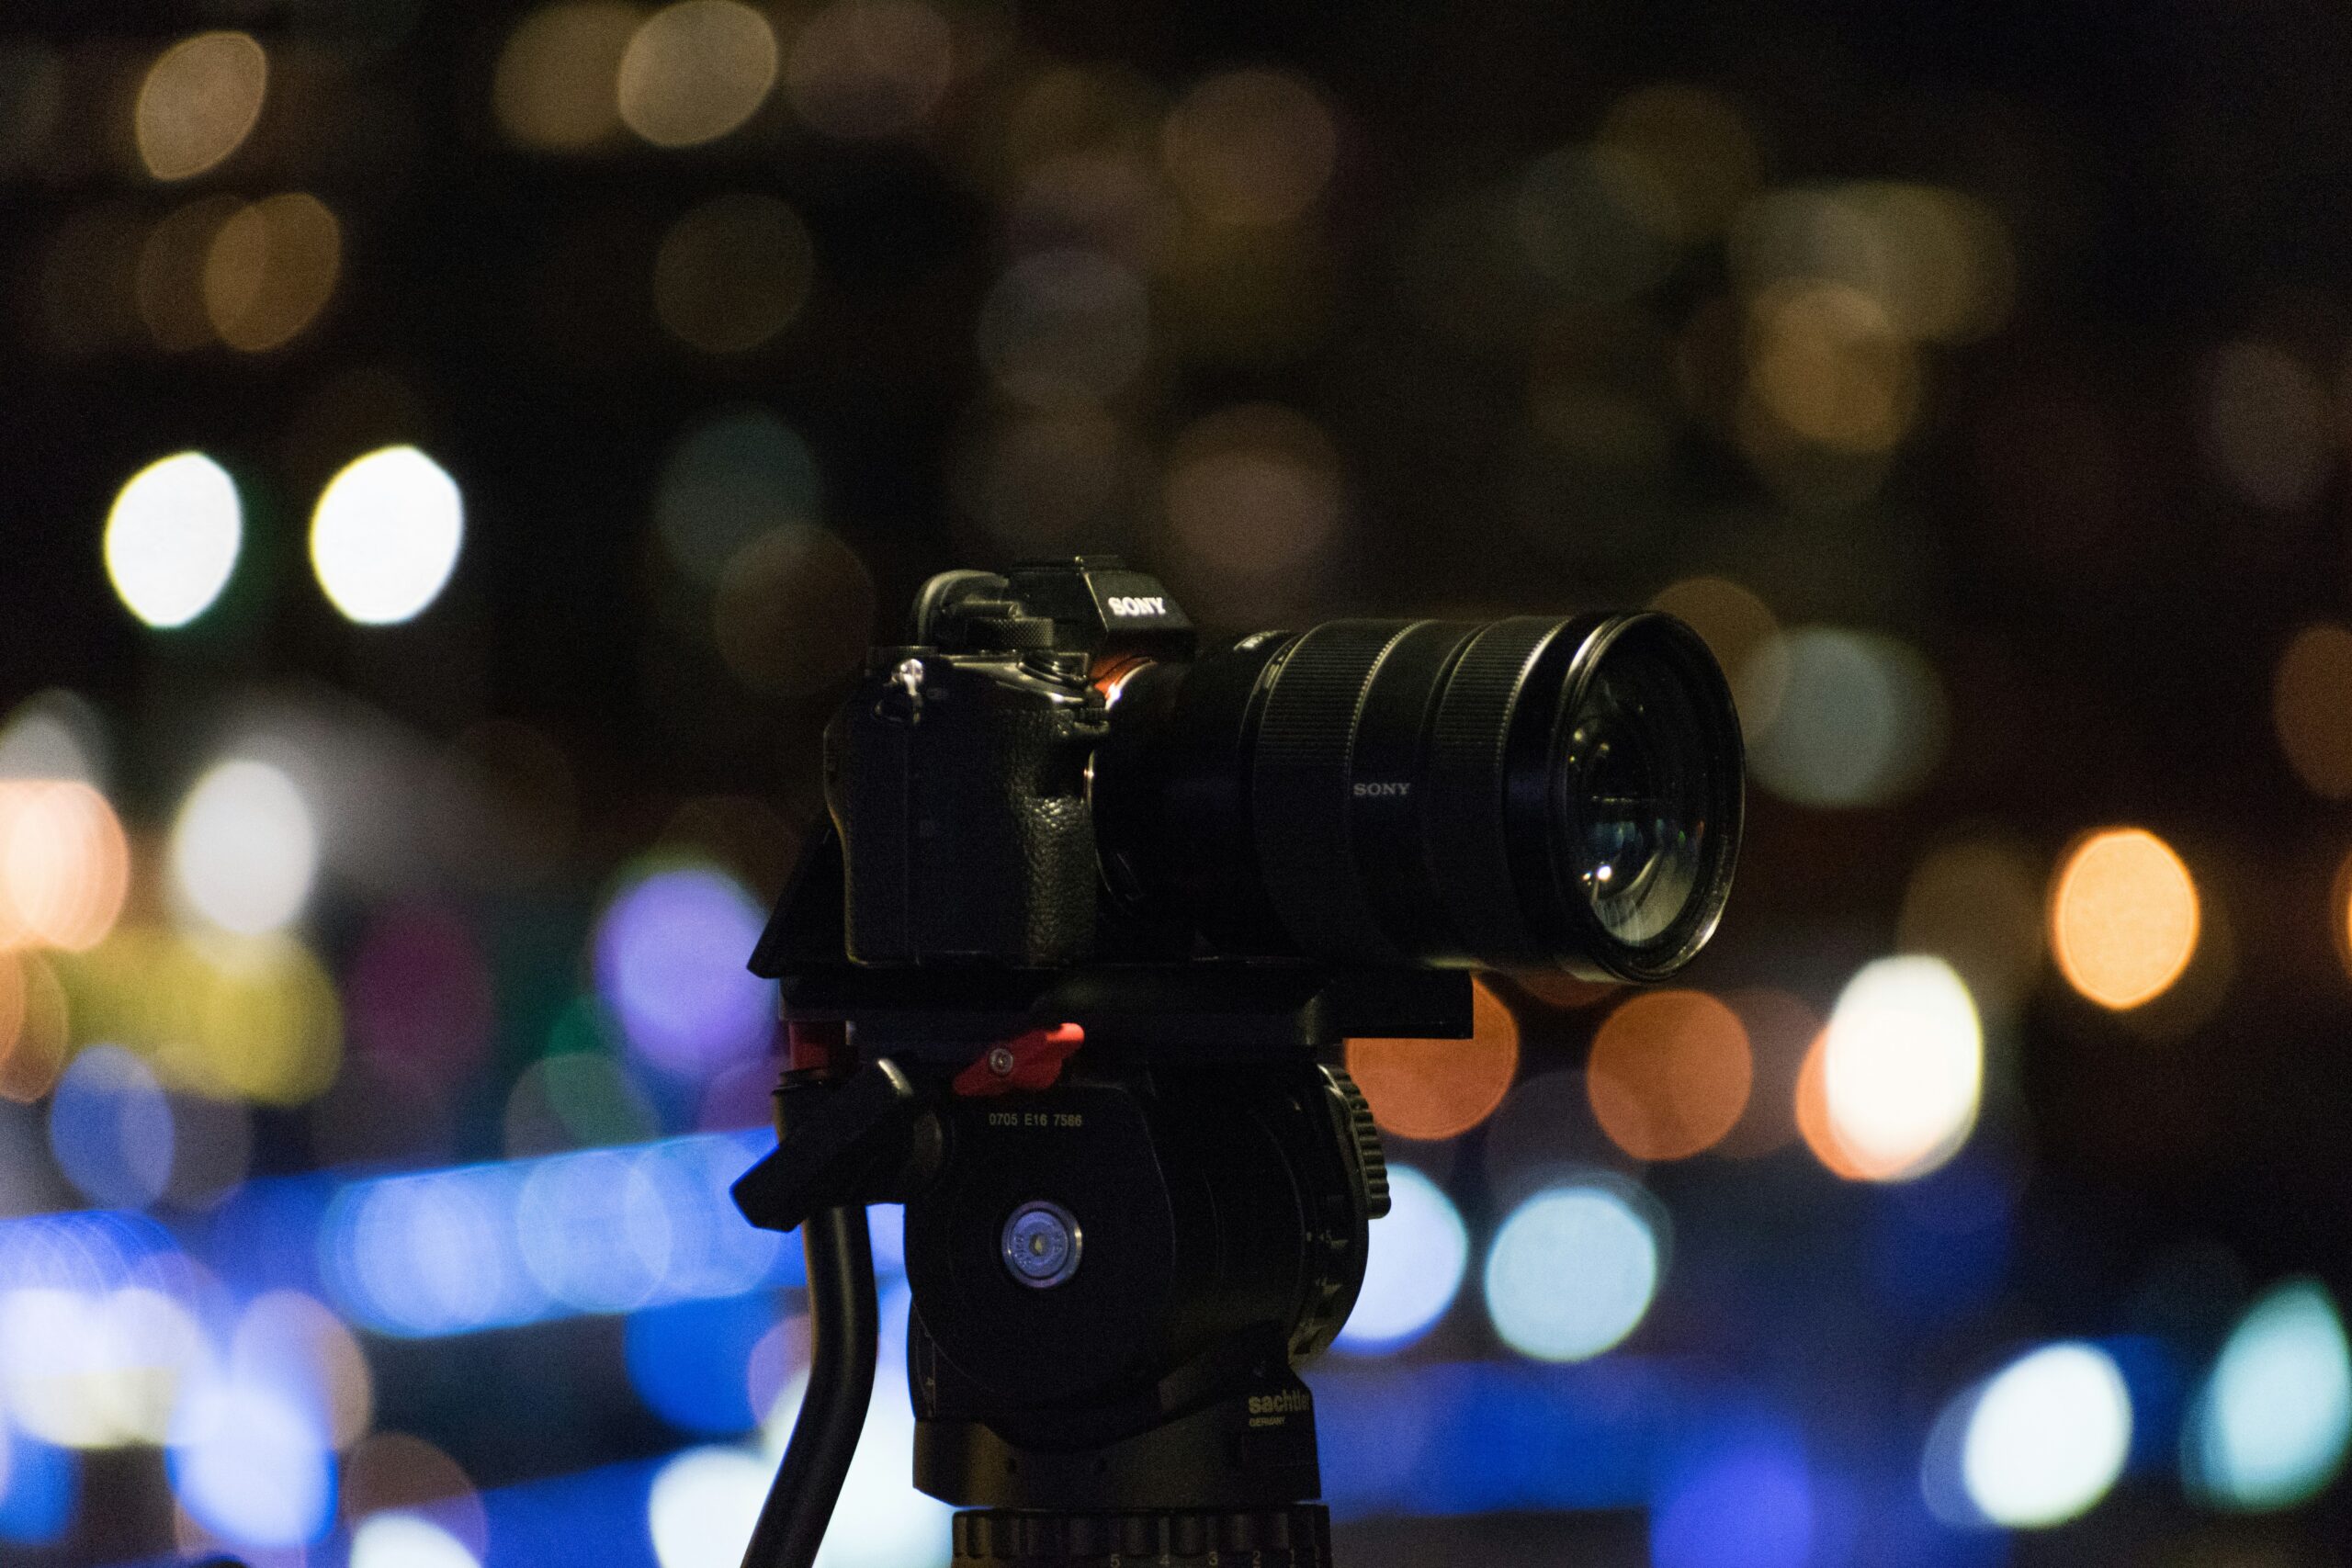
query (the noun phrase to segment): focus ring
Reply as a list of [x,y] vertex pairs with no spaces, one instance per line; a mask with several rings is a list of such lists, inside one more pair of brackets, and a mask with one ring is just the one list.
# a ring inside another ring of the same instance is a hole
[[1408,628],[1408,622],[1341,621],[1324,624],[1303,635],[1271,675],[1256,733],[1251,789],[1254,836],[1268,896],[1286,930],[1303,951],[1316,956],[1343,956],[1354,962],[1396,963],[1405,958],[1382,929],[1354,864],[1349,821],[1351,758],[1358,716],[1384,655]]
[[1420,818],[1432,884],[1464,951],[1492,967],[1541,964],[1546,954],[1515,897],[1507,816],[1508,739],[1521,688],[1541,652],[1564,624],[1549,618],[1521,617],[1491,623],[1478,633],[1459,658],[1442,693],[1431,729],[1425,796]]

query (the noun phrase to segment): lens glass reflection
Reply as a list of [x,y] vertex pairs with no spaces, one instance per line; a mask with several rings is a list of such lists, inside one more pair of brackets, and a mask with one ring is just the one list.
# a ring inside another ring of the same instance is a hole
[[1634,946],[1655,941],[1675,925],[1699,887],[1707,851],[1709,773],[1702,750],[1711,729],[1668,643],[1635,631],[1620,637],[1606,649],[1576,712],[1557,779],[1554,803],[1563,846],[1572,861],[1577,884],[1603,929],[1613,940]]

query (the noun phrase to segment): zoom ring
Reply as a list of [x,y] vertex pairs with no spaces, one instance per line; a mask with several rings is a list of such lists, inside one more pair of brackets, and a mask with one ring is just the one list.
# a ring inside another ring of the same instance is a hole
[[1519,692],[1538,656],[1563,625],[1555,619],[1522,617],[1494,622],[1480,630],[1459,658],[1442,694],[1431,729],[1421,821],[1435,891],[1464,949],[1495,967],[1541,964],[1546,953],[1514,897],[1507,813],[1507,745]]
[[1269,898],[1284,927],[1305,953],[1355,962],[1394,963],[1404,961],[1367,898],[1353,859],[1350,832],[1351,761],[1358,716],[1385,654],[1409,628],[1409,623],[1344,621],[1322,625],[1303,635],[1271,676],[1257,729],[1251,785],[1255,841]]

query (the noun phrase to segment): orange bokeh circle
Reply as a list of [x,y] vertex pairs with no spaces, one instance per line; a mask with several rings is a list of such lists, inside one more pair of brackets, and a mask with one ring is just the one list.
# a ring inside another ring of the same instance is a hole
[[1713,1145],[1730,1132],[1747,1107],[1755,1072],[1747,1028],[1732,1009],[1712,996],[1694,990],[1665,990],[1637,994],[1614,1010],[1596,1034],[1588,1068],[1588,1091],[1595,1115],[1612,1140],[1635,1158],[1653,1161],[1688,1157]]
[[1483,980],[1474,983],[1474,1032],[1471,1039],[1351,1039],[1346,1043],[1346,1068],[1365,1095],[1381,1130],[1406,1138],[1432,1141],[1455,1136],[1483,1122],[1498,1107],[1517,1076],[1520,1030],[1510,1011]]

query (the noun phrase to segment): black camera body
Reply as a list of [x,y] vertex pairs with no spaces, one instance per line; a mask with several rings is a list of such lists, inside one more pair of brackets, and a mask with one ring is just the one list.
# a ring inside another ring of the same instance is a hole
[[847,953],[861,964],[986,961],[1023,967],[1066,965],[1096,954],[1102,897],[1090,773],[1094,752],[1108,737],[1110,697],[1097,673],[1106,658],[1189,660],[1196,641],[1192,623],[1156,580],[1100,558],[1014,570],[1008,577],[966,571],[933,580],[916,611],[915,644],[874,649],[860,685],[827,733],[827,800],[845,849]]

